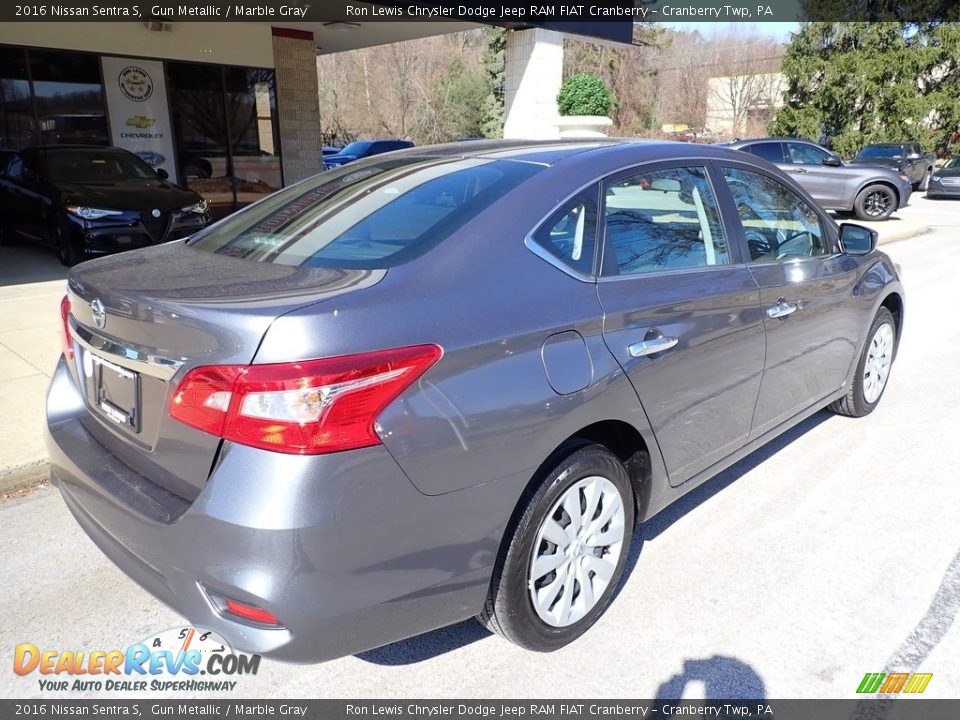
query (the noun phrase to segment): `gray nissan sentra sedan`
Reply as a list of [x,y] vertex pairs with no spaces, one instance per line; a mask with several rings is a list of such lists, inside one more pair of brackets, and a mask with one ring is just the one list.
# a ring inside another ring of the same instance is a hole
[[215,630],[239,649],[297,662],[321,661],[371,648],[475,616],[494,631],[526,648],[547,652],[571,642],[599,619],[619,583],[636,526],[735,461],[825,406],[850,417],[870,414],[882,397],[904,321],[903,291],[896,269],[867,228],[835,224],[802,189],[772,165],[736,150],[686,144],[582,141],[574,143],[461,143],[376,156],[290,186],[183,241],[85,263],[71,272],[62,308],[64,347],[46,405],[52,476],[71,512],[97,545],[133,579],[195,624]]

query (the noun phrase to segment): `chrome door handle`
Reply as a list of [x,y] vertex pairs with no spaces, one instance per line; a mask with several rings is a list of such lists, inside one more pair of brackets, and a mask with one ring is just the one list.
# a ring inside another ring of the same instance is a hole
[[632,344],[628,348],[630,355],[635,358],[647,356],[669,350],[678,344],[679,339],[675,337],[659,336]]
[[799,308],[796,304],[787,302],[784,298],[780,298],[777,303],[777,304],[767,309],[767,313],[770,318],[780,318],[785,317],[795,312]]
[[791,173],[800,174],[805,174],[809,171],[803,168],[794,168],[790,170]]

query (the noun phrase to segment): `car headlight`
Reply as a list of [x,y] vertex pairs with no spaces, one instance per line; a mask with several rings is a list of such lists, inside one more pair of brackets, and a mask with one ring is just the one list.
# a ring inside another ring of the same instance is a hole
[[903,181],[908,182],[910,181],[909,176],[901,172],[899,176]]
[[941,176],[937,174],[933,174],[930,179],[934,181],[940,181],[941,177]]
[[204,214],[208,211],[208,203],[204,200],[181,208],[181,212],[187,213]]
[[86,220],[92,220],[99,219],[104,217],[122,215],[124,211],[89,207],[85,206],[67,205],[65,208],[68,212]]

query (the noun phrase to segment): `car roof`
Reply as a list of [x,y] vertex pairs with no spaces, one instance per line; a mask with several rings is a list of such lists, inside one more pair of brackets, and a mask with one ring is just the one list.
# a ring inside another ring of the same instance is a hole
[[398,152],[408,156],[435,157],[462,157],[522,161],[548,166],[552,166],[570,159],[620,155],[629,150],[630,162],[639,162],[700,157],[718,157],[741,158],[740,154],[717,145],[695,144],[674,141],[627,138],[581,138],[560,140],[507,140],[499,139],[458,142],[412,148]]

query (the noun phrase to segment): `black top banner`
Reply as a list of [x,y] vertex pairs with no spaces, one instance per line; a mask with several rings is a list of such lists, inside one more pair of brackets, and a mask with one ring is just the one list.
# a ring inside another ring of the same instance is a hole
[[[28,2],[0,2],[0,22],[127,21],[201,22],[206,21],[293,23],[300,22],[333,23],[461,21],[482,22],[515,27],[543,27],[628,41],[631,22],[732,22],[863,21],[938,22],[960,20],[960,4],[955,0],[639,0],[602,0],[598,2],[489,2],[482,0],[465,0],[461,2],[355,2],[348,0],[276,0],[242,1],[200,0],[153,2],[138,0],[63,0]],[[572,24],[598,27],[605,23],[619,23],[622,30],[615,32],[589,29],[570,30]]]

